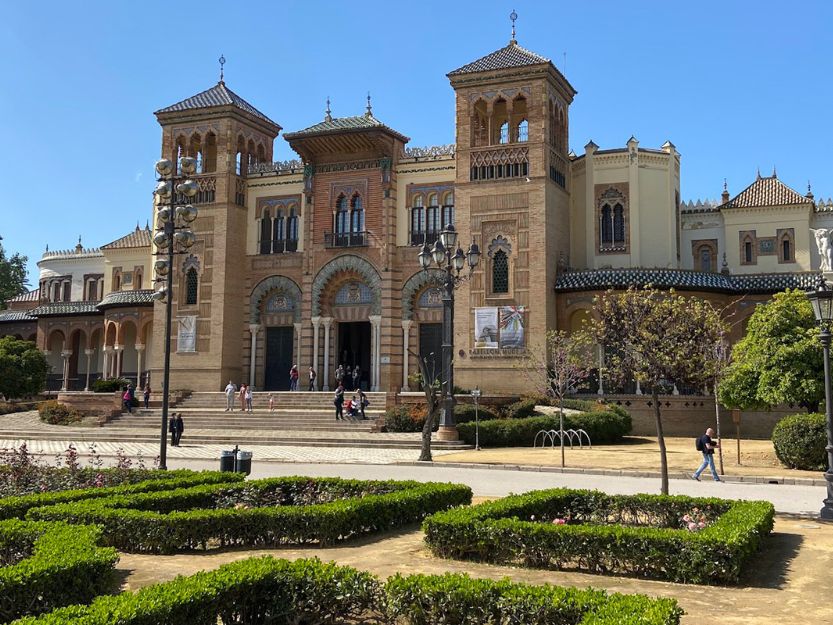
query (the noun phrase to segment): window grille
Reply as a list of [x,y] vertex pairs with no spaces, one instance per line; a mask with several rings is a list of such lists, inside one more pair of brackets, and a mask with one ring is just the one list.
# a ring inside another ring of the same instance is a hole
[[493,255],[492,264],[492,292],[498,294],[508,293],[509,289],[509,266],[507,254],[503,250],[499,250]]
[[186,272],[186,296],[185,305],[196,305],[198,296],[198,275],[196,269],[192,267]]

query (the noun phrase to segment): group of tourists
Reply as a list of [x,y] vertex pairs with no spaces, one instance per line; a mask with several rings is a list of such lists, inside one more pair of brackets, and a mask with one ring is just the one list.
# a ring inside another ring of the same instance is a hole
[[[122,399],[123,407],[128,413],[132,414],[132,410],[135,399],[135,389],[132,384],[128,384],[122,395]],[[152,391],[149,383],[146,383],[143,390],[143,401],[145,410],[149,408],[150,397]]]
[[370,403],[364,391],[358,388],[352,398],[345,400],[345,388],[340,380],[335,392],[334,403],[336,420],[348,420],[345,416],[345,411],[348,418],[357,419],[357,418],[366,419],[365,413],[365,409]]
[[361,369],[357,364],[353,369],[348,365],[339,365],[335,372],[335,378],[337,386],[344,386],[345,390],[357,391],[361,390]]
[[252,395],[252,391],[249,385],[242,383],[239,388],[230,380],[224,390],[227,404],[225,411],[230,412],[234,412],[234,404],[235,396],[239,397],[240,407],[241,411],[253,413]]
[[178,448],[184,430],[184,422],[182,417],[182,413],[172,413],[169,419],[168,426],[168,430],[171,435],[171,445]]

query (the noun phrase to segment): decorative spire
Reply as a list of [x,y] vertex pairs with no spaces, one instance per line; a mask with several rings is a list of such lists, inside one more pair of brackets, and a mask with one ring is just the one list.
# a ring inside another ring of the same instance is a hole
[[222,54],[221,55],[218,60],[220,65],[220,75],[219,84],[224,84],[224,65],[226,62],[226,60]]
[[756,180],[760,180],[761,178],[760,167],[757,168]]
[[773,178],[777,178],[777,175],[776,168],[777,167],[773,166],[773,170],[772,175]]
[[81,241],[81,235],[79,235],[78,240],[78,242],[75,247],[75,252],[79,254],[83,251],[83,247]]
[[325,121],[329,122],[332,121],[330,102],[330,99],[328,95],[326,101],[325,117]]
[[814,199],[814,194],[812,193],[810,181],[808,179],[807,188],[807,192],[806,197],[810,199]]
[[148,231],[150,230],[149,225],[149,220],[146,220],[146,223],[145,230]]
[[724,204],[728,202],[730,198],[730,195],[728,191],[727,179],[725,177],[724,179],[723,190],[721,196],[721,200]]
[[365,116],[369,118],[372,117],[372,113],[371,96],[370,92],[368,92],[367,97],[367,103]]
[[47,243],[45,248],[45,252],[48,252],[49,250],[49,244]]
[[516,32],[515,23],[518,17],[518,16],[514,9],[513,9],[509,16],[512,23],[512,28],[511,35],[510,44],[517,44],[516,37]]
[[721,273],[727,276],[730,272],[727,260],[726,254],[724,251],[721,269]]

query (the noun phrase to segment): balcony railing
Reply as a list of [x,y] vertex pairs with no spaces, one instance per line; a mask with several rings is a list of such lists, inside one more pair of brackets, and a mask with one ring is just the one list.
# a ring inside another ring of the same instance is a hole
[[279,240],[263,240],[259,241],[258,248],[261,255],[270,254],[276,254],[288,252],[296,252],[298,244],[297,239],[281,239]]
[[529,147],[509,144],[505,147],[491,147],[483,149],[473,149],[470,155],[470,181],[496,180],[525,177],[529,176]]
[[354,247],[364,247],[368,245],[368,231],[362,231],[360,232],[339,233],[325,232],[325,248],[331,248]]
[[412,232],[410,235],[410,244],[413,246],[420,246],[424,244],[432,245],[439,237],[439,231],[429,231],[425,232]]

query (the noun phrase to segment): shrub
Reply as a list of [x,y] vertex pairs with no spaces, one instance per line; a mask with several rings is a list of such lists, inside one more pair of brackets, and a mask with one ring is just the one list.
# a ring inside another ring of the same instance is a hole
[[[455,407],[455,421],[457,424],[475,422],[475,408],[474,404],[461,404],[457,403]],[[480,422],[493,420],[498,418],[497,414],[490,408],[478,405],[477,416]]]
[[104,543],[129,552],[167,553],[210,546],[260,546],[310,543],[331,544],[360,535],[378,532],[420,521],[428,514],[471,502],[471,488],[462,485],[395,481],[366,481],[325,478],[288,477],[244,482],[240,484],[218,484],[131,495],[119,495],[31,509],[26,518],[42,520],[60,520],[78,524],[99,524],[104,526]]
[[[196,623],[244,623],[248,625],[264,625],[268,623],[364,623],[424,625],[438,623],[449,625],[479,625],[486,622],[521,623],[528,625],[562,624],[611,625],[677,625],[682,611],[673,599],[650,599],[642,595],[608,595],[603,591],[591,589],[571,589],[474,579],[461,574],[394,576],[385,585],[369,573],[312,559],[302,559],[291,562],[266,556],[231,563],[209,572],[204,572],[114,596],[99,597],[89,606],[71,606],[37,618],[24,619],[18,625],[67,625],[79,623],[86,625],[143,625],[161,623],[168,625],[192,625]],[[495,619],[483,618],[486,614],[503,616]]]
[[549,405],[547,398],[539,398],[527,397],[508,405],[504,409],[504,414],[507,419],[521,419],[529,417],[535,414],[535,405]]
[[386,411],[384,421],[384,429],[388,432],[420,432],[425,422],[425,414],[420,415],[414,408],[419,404],[406,404],[391,408]]
[[0,415],[10,414],[20,412],[32,410],[37,408],[37,403],[33,402],[12,402],[0,401]]
[[[498,447],[533,446],[536,435],[540,430],[559,429],[559,417],[555,415],[514,419],[499,419],[485,422],[480,425],[480,445],[486,447]],[[631,431],[631,420],[629,415],[610,410],[601,412],[590,412],[563,416],[565,429],[584,429],[588,434],[593,444],[615,443]],[[474,444],[476,426],[472,423],[462,423],[457,426],[460,438],[469,444]]]
[[776,455],[781,463],[790,468],[808,470],[825,470],[827,466],[826,446],[827,445],[825,415],[817,413],[810,414],[798,414],[786,417],[780,420],[773,429],[772,440]]
[[55,400],[49,400],[38,404],[38,410],[41,421],[54,425],[67,425],[80,421],[85,417],[84,413],[60,403]]
[[122,378],[111,378],[109,379],[99,379],[94,381],[91,388],[92,388],[93,392],[100,393],[108,393],[126,389],[127,385],[131,383],[129,380]]
[[65,605],[89,602],[96,596],[111,590],[114,567],[119,558],[114,548],[99,548],[96,543],[100,536],[100,529],[92,526],[71,526],[59,523],[35,523],[16,520],[0,521],[0,554],[16,553],[22,556],[0,564],[0,586],[0,622],[7,622],[23,616],[43,613]]
[[[196,472],[188,470],[159,471],[139,470],[124,471],[117,469],[80,469],[78,473],[103,475],[105,484],[112,482],[113,478],[122,480],[122,485],[96,488],[77,488],[69,490],[61,490],[0,498],[0,519],[23,518],[30,509],[39,507],[118,495],[127,495],[195,486],[205,484],[241,482],[245,476],[237,473],[206,472]],[[67,469],[50,469],[54,472],[67,473]],[[139,479],[144,480],[134,483],[129,482]]]
[[[429,517],[423,524],[425,539],[434,554],[439,556],[545,568],[570,568],[598,573],[616,573],[688,583],[725,583],[737,581],[743,566],[754,553],[773,526],[774,508],[769,502],[644,495],[612,496],[596,491],[553,489],[513,496],[470,508],[446,511]],[[686,530],[683,517],[696,510],[708,520],[707,527],[697,532]]]

